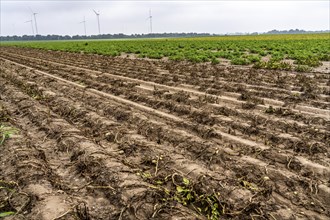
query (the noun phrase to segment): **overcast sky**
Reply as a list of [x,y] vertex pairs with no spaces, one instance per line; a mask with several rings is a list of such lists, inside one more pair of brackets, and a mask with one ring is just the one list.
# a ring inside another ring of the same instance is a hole
[[85,15],[87,35],[98,34],[97,18],[92,9],[94,9],[100,13],[100,19],[101,33],[123,33],[127,34],[138,33],[148,33],[150,28],[147,18],[151,8],[153,19],[153,31],[158,33],[167,32],[204,32],[221,34],[239,32],[265,32],[274,29],[282,30],[287,29],[324,30],[330,29],[329,0],[317,1],[287,1],[283,0],[273,1],[268,0],[250,1],[215,1],[173,1],[64,1],[49,0],[37,1],[24,1],[0,0],[1,10],[0,36],[32,34],[31,23],[25,22],[31,20],[32,11],[38,13],[36,17],[39,34],[44,35],[50,34],[71,35],[84,35],[83,19]]

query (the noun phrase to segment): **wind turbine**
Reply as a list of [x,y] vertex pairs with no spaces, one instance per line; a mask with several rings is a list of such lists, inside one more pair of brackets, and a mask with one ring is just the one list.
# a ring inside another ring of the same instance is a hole
[[150,33],[152,33],[152,18],[151,9],[149,9],[149,15],[146,20],[149,20],[150,22]]
[[86,31],[86,22],[85,17],[84,15],[84,20],[81,22],[78,23],[83,23],[84,25],[84,30],[85,36],[87,36]]
[[97,17],[98,24],[98,28],[99,36],[101,34],[100,29],[100,24],[99,17],[100,13],[98,13],[93,9],[94,12]]
[[36,31],[36,35],[38,35],[38,30],[36,16],[38,13],[32,11],[32,10],[29,6],[29,9],[31,12],[34,18],[34,20]]
[[33,23],[32,19],[30,20],[29,20],[23,23],[29,23],[30,21],[31,25],[32,33],[34,36],[34,32]]

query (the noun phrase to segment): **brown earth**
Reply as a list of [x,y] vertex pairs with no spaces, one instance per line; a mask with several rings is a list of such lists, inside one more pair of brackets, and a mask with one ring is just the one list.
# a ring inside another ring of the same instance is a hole
[[330,219],[330,166],[329,150],[330,103],[329,74],[320,72],[306,73],[260,70],[217,65],[177,63],[166,60],[160,61],[133,59],[122,57],[113,58],[105,56],[8,47],[0,47],[0,124],[16,128],[18,132],[0,146],[0,212],[13,211],[17,214],[7,219]]

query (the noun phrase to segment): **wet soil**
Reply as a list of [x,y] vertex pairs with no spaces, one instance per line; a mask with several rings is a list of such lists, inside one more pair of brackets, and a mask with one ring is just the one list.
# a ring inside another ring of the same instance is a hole
[[17,213],[7,219],[330,219],[330,188],[329,127],[330,123],[329,94],[329,74],[317,72],[305,73],[270,71],[205,64],[178,63],[166,60],[156,61],[50,51],[22,48],[2,47],[0,53],[0,123],[14,128],[18,131],[0,146],[3,155],[0,159],[0,205],[0,211],[12,211]]

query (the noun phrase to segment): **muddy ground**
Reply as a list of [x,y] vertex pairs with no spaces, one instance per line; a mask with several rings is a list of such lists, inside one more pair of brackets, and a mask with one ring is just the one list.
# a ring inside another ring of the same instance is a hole
[[330,219],[330,170],[329,147],[330,103],[329,74],[320,72],[302,73],[241,68],[228,66],[131,59],[121,57],[113,58],[105,56],[8,47],[0,47],[0,122],[2,126],[15,130],[0,144],[0,213],[13,212],[9,219],[219,219]]

